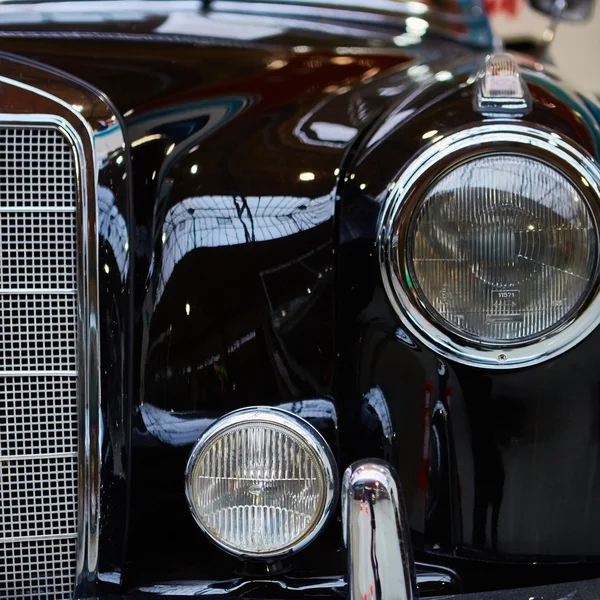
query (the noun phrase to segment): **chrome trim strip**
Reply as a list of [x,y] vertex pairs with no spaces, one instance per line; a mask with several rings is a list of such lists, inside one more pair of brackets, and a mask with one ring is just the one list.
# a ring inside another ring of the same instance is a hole
[[[318,430],[298,415],[283,409],[265,406],[255,406],[231,412],[214,422],[205,432],[195,444],[188,460],[185,473],[185,491],[189,508],[198,525],[211,541],[224,550],[236,556],[251,557],[255,559],[265,559],[290,555],[299,551],[315,539],[331,516],[335,508],[339,491],[339,483],[337,467],[332,451]],[[289,430],[309,445],[322,464],[326,480],[325,499],[320,516],[309,532],[302,538],[292,545],[276,552],[258,553],[240,552],[212,536],[205,527],[192,500],[192,486],[191,475],[194,466],[205,446],[231,428],[239,425],[265,423]]]
[[368,459],[354,463],[345,470],[342,486],[342,511],[344,543],[347,551],[347,574],[350,600],[410,600],[417,595],[409,530],[400,483],[395,470],[386,462],[375,459]]
[[569,178],[586,200],[596,222],[597,247],[600,248],[600,168],[594,158],[557,133],[513,121],[496,122],[463,130],[431,143],[406,167],[392,187],[380,215],[377,242],[380,268],[385,289],[392,306],[407,329],[426,346],[443,356],[465,364],[494,369],[516,368],[539,363],[559,355],[579,343],[600,324],[600,256],[597,261],[593,293],[581,310],[541,337],[523,344],[478,344],[440,326],[428,314],[405,277],[399,278],[398,273],[406,273],[406,235],[409,221],[423,194],[437,175],[461,161],[488,154],[493,151],[521,154],[553,165]]
[[71,376],[78,375],[78,370],[31,370],[29,371],[0,371],[0,377],[7,377],[14,376],[18,377],[29,376]]
[[[56,127],[67,137],[73,147],[78,189],[77,230],[79,258],[77,268],[79,320],[77,349],[78,371],[47,371],[43,374],[78,374],[79,429],[78,459],[78,521],[76,579],[73,583],[74,596],[79,585],[86,581],[95,580],[98,566],[98,542],[100,497],[101,425],[100,402],[100,354],[98,328],[98,262],[97,255],[98,243],[96,194],[97,186],[97,167],[93,132],[90,126],[78,111],[59,98],[24,83],[0,76],[1,83],[31,92],[63,107],[80,123],[87,137],[85,142],[68,119],[52,114],[0,114],[0,122],[9,125],[29,125]],[[20,375],[36,375],[32,370]]]
[[45,541],[52,540],[71,539],[75,539],[77,536],[77,534],[57,534],[55,535],[50,535],[28,536],[10,537],[6,537],[2,538],[2,543],[22,542],[33,541]]
[[12,288],[10,289],[6,289],[0,290],[0,296],[8,295],[31,294],[45,294],[49,295],[51,294],[72,295],[76,294],[77,290],[69,288],[62,289],[58,288],[48,289],[50,288]]
[[[5,212],[14,213],[75,213],[77,209],[73,209],[69,207],[55,207],[51,208],[41,207],[16,207],[12,208],[4,207],[0,207],[0,213],[7,213]],[[30,124],[33,122],[29,121],[26,123]]]
[[[9,456],[0,456],[0,462],[18,461],[25,460],[37,459],[50,458],[70,458],[78,456],[78,452],[62,452],[58,453],[39,453],[21,454],[17,454]],[[7,538],[1,538],[2,542]]]

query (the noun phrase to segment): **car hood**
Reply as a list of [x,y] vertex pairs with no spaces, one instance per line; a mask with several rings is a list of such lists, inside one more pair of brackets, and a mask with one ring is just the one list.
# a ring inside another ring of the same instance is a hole
[[209,9],[199,0],[177,0],[169,2],[134,0],[117,0],[99,3],[86,1],[30,3],[19,2],[3,4],[0,8],[0,30],[4,35],[16,31],[41,34],[52,32],[75,35],[95,34],[144,35],[201,42],[217,40],[239,43],[330,46],[335,45],[368,45],[375,48],[396,44],[403,46],[418,43],[422,37],[433,36],[452,39],[478,47],[491,47],[492,36],[487,17],[478,0],[467,2],[450,1],[441,6],[414,1],[398,2],[387,0],[365,3],[350,1],[324,0],[313,2],[287,0],[258,2],[252,0],[211,2]]

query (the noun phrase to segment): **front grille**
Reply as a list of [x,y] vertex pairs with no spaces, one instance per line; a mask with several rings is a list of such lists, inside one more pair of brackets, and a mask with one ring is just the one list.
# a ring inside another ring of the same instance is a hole
[[70,598],[73,594],[76,564],[77,510],[78,391],[77,338],[78,333],[77,274],[76,168],[72,145],[64,134],[57,128],[27,125],[0,128],[0,598]]

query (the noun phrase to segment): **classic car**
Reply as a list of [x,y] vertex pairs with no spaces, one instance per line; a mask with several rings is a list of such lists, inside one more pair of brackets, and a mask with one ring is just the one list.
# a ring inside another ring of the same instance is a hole
[[[383,600],[476,593],[479,599],[598,598],[600,567],[600,109],[595,99],[564,82],[537,44],[502,47],[479,0],[123,0],[97,1],[2,2],[0,13],[0,597],[29,599],[194,597]],[[588,2],[536,2],[554,21],[589,15]]]

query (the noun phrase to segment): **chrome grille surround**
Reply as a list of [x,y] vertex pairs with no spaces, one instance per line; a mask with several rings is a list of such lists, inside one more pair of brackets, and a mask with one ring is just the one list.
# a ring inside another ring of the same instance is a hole
[[[36,438],[41,454],[51,442],[57,454],[77,452],[76,492],[77,538],[64,539],[52,533],[52,541],[44,539],[29,542],[27,552],[5,537],[0,543],[0,597],[4,578],[14,580],[11,597],[32,598],[97,598],[102,548],[121,548],[125,541],[122,510],[127,500],[127,473],[122,466],[127,464],[128,437],[124,409],[130,392],[131,345],[129,336],[132,314],[131,291],[132,275],[129,268],[122,275],[122,287],[116,290],[102,273],[103,285],[112,290],[109,321],[100,313],[98,257],[100,246],[112,256],[118,254],[123,265],[129,266],[131,203],[129,177],[129,154],[122,123],[116,110],[102,93],[84,82],[40,63],[0,52],[0,129],[52,129],[64,135],[73,157],[75,190],[76,254],[61,255],[62,262],[71,257],[77,268],[72,272],[77,314],[76,366],[74,370],[66,368],[40,369],[46,376],[42,381],[29,369],[7,378],[0,363],[0,378],[14,386],[20,376],[20,390],[5,388],[0,393],[23,394],[32,401],[34,396],[55,399],[38,409],[50,411],[56,421],[62,418],[64,427],[50,427]],[[111,216],[120,217],[121,244],[116,252],[110,245],[110,235],[102,231],[98,202],[100,189],[110,198]],[[101,336],[107,348],[118,348],[120,370],[100,369],[100,322],[103,317],[107,325]],[[112,408],[102,404],[101,392],[103,380],[110,382]],[[112,563],[109,558],[106,563],[112,578],[120,573],[121,558]],[[102,536],[99,529],[101,507],[105,509],[105,525],[111,536]],[[55,196],[43,196],[54,203],[56,220],[68,207],[58,207]],[[38,591],[30,589],[31,573],[38,573]],[[111,493],[101,497],[101,473]],[[0,435],[0,451],[10,430],[5,428]],[[50,261],[59,259],[48,250],[41,258]],[[49,268],[46,272],[62,278],[61,269]],[[50,280],[37,285],[53,289],[57,283]],[[0,263],[10,260],[0,248]],[[30,182],[31,199],[39,189]],[[47,417],[38,412],[39,419],[50,426]],[[60,184],[58,177],[65,175],[56,170],[56,186]],[[113,461],[102,462],[102,456],[111,456]],[[10,565],[4,560],[7,552],[12,561]],[[70,432],[58,439],[57,432],[65,433]],[[34,436],[19,436],[31,441]]]
[[79,367],[83,330],[77,284],[79,280],[78,206],[82,206],[76,138],[57,118],[40,116],[35,123],[12,123],[0,126],[0,396],[0,592],[0,598],[41,598],[64,599],[73,597],[78,559],[77,544],[81,516],[79,502],[79,464],[80,402],[85,395],[85,382]]

